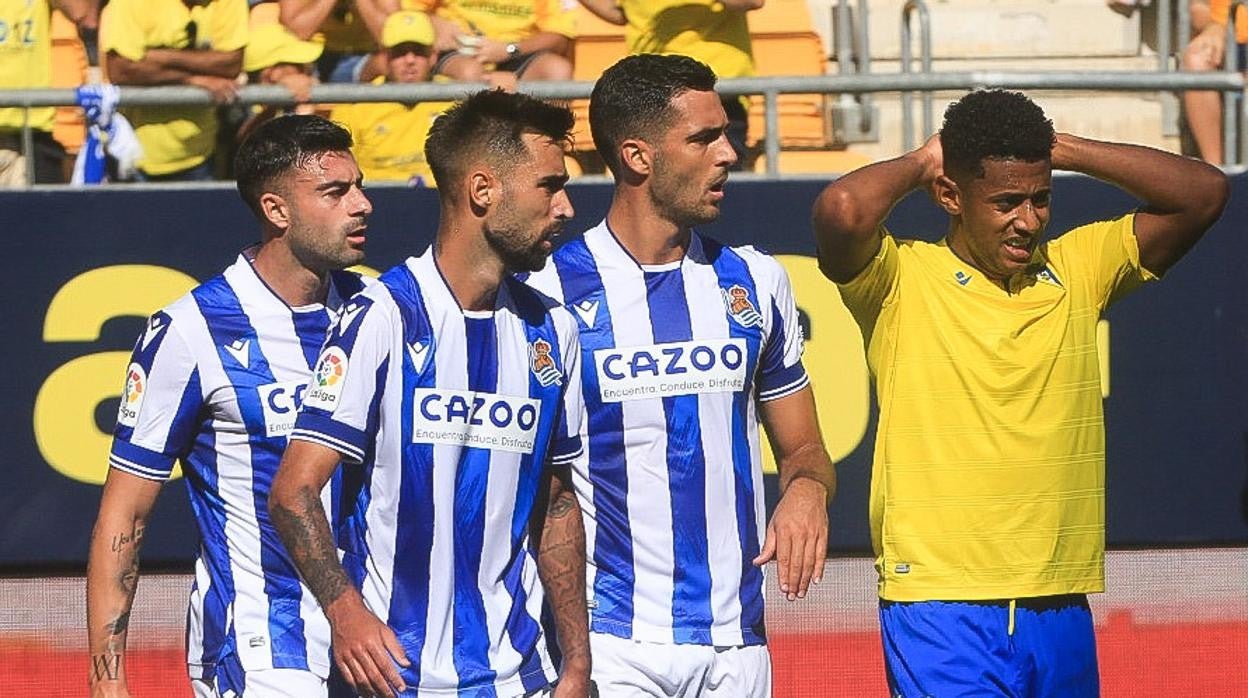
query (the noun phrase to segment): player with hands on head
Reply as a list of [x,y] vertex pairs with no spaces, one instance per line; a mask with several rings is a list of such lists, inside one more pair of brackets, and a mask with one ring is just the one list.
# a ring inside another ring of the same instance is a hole
[[[1086,595],[1104,589],[1105,435],[1096,329],[1108,305],[1169,270],[1220,216],[1229,192],[1225,175],[1205,163],[1146,147],[1097,141],[1055,131],[1039,106],[1019,92],[974,91],[948,107],[941,132],[907,155],[856,170],[828,185],[813,206],[820,269],[837,287],[863,335],[881,413],[874,457],[870,518],[879,584],[885,662],[892,696],[984,694],[1091,696],[1100,694],[1093,625]],[[1136,211],[1047,238],[1054,169],[1080,172],[1116,185],[1143,202]],[[927,189],[950,218],[944,238],[938,244],[895,238],[883,225],[893,206],[915,189]]]

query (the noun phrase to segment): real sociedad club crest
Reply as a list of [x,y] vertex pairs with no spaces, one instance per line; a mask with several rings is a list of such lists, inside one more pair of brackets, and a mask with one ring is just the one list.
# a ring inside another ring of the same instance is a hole
[[726,309],[732,319],[744,327],[763,327],[763,318],[750,300],[747,290],[742,286],[735,284],[730,287],[721,291]]
[[547,387],[561,383],[562,377],[551,355],[551,343],[539,338],[532,343],[529,349],[531,370],[541,385]]

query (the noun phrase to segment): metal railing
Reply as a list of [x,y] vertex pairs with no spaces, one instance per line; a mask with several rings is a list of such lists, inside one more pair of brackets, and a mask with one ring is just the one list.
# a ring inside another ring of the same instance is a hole
[[[1223,162],[1227,164],[1242,163],[1248,155],[1248,138],[1241,138],[1241,131],[1248,123],[1248,102],[1241,91],[1237,101],[1232,94],[1223,94]],[[1226,27],[1223,68],[1226,73],[1239,74],[1248,67],[1238,65],[1237,26],[1237,16],[1239,8],[1248,6],[1243,0],[1233,0],[1230,5]]]
[[[930,17],[930,13],[924,0],[908,0],[903,6],[901,13],[900,36],[901,42],[900,49],[901,72],[909,75],[912,71],[911,20],[913,14],[918,13],[920,30],[920,53],[921,69],[923,74],[932,74],[932,52]],[[904,90],[900,95],[901,105],[902,135],[903,149],[909,152],[914,146],[912,104],[912,93]],[[923,137],[925,141],[933,132],[933,95],[931,91],[924,91],[922,99],[922,121]]]
[[[1137,92],[1212,90],[1231,95],[1243,93],[1246,84],[1243,74],[1233,69],[1219,72],[1090,71],[980,71],[739,78],[721,81],[717,90],[724,95],[760,95],[764,98],[766,130],[764,143],[768,175],[778,175],[779,141],[777,98],[782,93],[862,94],[900,92],[962,91],[985,88],[1005,88],[1023,90],[1075,90]],[[321,104],[364,102],[414,102],[455,100],[486,86],[482,83],[428,83],[420,84],[324,84],[312,88],[310,102]],[[169,87],[120,87],[121,106],[212,106],[210,94],[196,87],[173,86]],[[0,90],[0,107],[35,107],[75,105],[73,89],[40,89],[36,90]],[[536,97],[554,99],[588,98],[594,83],[587,81],[522,83],[523,91]],[[244,86],[239,91],[240,103],[293,106],[296,102],[290,93],[278,86]],[[1228,158],[1227,165],[1239,162],[1239,140],[1235,140],[1234,158]]]

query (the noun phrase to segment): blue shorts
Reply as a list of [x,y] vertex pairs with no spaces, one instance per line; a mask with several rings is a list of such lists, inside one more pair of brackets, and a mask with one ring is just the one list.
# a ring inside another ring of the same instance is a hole
[[880,616],[885,663],[891,695],[897,698],[987,697],[1036,698],[1088,698],[1099,696],[1099,681],[1092,616],[1085,595],[1068,595],[1015,600],[950,602],[941,601],[909,602],[881,601]]

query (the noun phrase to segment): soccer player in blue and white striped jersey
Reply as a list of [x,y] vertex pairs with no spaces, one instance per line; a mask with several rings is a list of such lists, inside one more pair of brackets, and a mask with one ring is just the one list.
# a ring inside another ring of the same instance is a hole
[[[808,377],[801,363],[802,337],[789,280],[776,260],[750,247],[727,247],[692,230],[717,218],[728,171],[737,159],[724,132],[729,121],[714,90],[715,75],[702,63],[680,56],[639,55],[625,58],[603,74],[592,93],[589,118],[595,144],[616,178],[614,199],[604,222],[556,251],[550,266],[527,281],[573,310],[581,331],[583,383],[588,417],[587,467],[575,470],[575,483],[586,513],[594,680],[603,695],[770,696],[770,660],[765,643],[762,563],[777,557],[781,589],[791,601],[821,574],[827,535],[827,503],[834,490],[833,471],[819,431]],[[780,469],[782,496],[769,527],[765,523],[758,418],[766,425]]]
[[[554,237],[572,214],[563,155],[573,121],[570,111],[518,94],[480,92],[450,109],[434,123],[425,147],[443,206],[433,247],[385,273],[377,284],[351,302],[325,345],[273,488],[270,506],[277,529],[329,617],[343,687],[369,696],[587,696],[590,666],[585,591],[584,530],[568,467],[581,454],[580,350],[572,317],[510,275],[543,267]],[[340,467],[346,499],[338,540],[341,564],[317,493]],[[544,596],[554,612],[563,659],[557,687],[540,620]]]
[[312,594],[302,584],[269,521],[266,499],[319,350],[345,299],[364,288],[359,275],[339,270],[364,260],[366,218],[373,208],[361,189],[361,174],[350,151],[351,137],[345,130],[319,117],[289,115],[264,124],[241,146],[236,162],[239,191],[262,224],[262,242],[243,251],[228,269],[152,316],[134,348],[121,401],[101,505],[90,548],[87,589],[92,695],[126,695],[125,646],[145,523],[164,481],[180,460],[202,539],[188,617],[188,666],[196,695],[323,696],[330,666],[329,625]]

